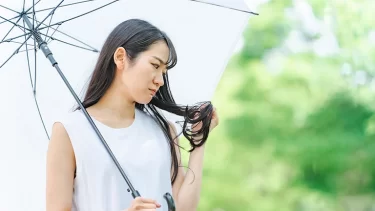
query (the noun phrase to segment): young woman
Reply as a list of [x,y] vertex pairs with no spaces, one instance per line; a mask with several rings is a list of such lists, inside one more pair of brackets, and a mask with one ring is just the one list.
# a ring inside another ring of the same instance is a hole
[[[78,108],[53,125],[52,133],[47,155],[46,211],[105,211],[166,210],[167,206],[162,196],[167,192],[172,194],[178,211],[193,211],[197,209],[200,194],[205,143],[210,131],[218,125],[218,117],[215,110],[209,102],[189,107],[176,105],[170,91],[168,81],[168,71],[177,64],[177,56],[172,43],[166,34],[146,21],[133,19],[119,24],[110,34],[103,46],[94,70],[82,104],[96,125],[134,186],[140,193],[142,197],[133,198],[127,190],[128,186],[81,110]],[[167,111],[184,117],[183,133],[192,146],[186,173],[181,163],[179,146],[175,127],[165,119],[159,109]]]

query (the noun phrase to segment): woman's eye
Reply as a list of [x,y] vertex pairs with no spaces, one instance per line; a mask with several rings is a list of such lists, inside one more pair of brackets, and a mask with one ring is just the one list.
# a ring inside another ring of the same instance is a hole
[[152,65],[157,69],[159,68],[159,65],[155,64]]

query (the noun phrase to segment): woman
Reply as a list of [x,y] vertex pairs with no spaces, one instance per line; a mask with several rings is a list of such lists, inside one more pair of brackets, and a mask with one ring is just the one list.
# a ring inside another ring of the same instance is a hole
[[[100,131],[135,188],[139,191],[142,197],[133,199],[124,180],[108,154],[79,108],[67,115],[63,120],[54,123],[47,156],[47,192],[46,201],[47,211],[75,210],[80,211],[103,211],[166,210],[167,206],[162,195],[167,192],[172,193],[177,211],[193,211],[197,209],[200,195],[205,142],[209,133],[218,123],[218,117],[210,102],[190,107],[176,106],[170,91],[168,81],[168,71],[177,64],[177,56],[172,43],[166,34],[146,21],[132,19],[119,24],[110,34],[105,42],[95,67],[84,99],[82,103]],[[158,108],[184,117],[183,133],[191,145],[189,164],[187,173],[180,165],[181,161],[176,129],[160,114]]]

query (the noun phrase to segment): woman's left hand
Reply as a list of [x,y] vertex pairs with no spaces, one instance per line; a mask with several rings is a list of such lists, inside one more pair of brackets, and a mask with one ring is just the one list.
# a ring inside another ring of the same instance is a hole
[[[211,121],[209,129],[210,133],[219,123],[219,118],[217,113],[217,109],[214,107],[213,106],[213,111],[211,119]],[[192,129],[194,132],[199,131],[202,127],[202,121],[201,121],[197,123],[192,125]],[[204,104],[203,108],[205,106]]]
[[213,114],[211,120],[210,129],[210,133],[219,123],[219,118],[217,112],[217,110],[214,106],[213,110]]

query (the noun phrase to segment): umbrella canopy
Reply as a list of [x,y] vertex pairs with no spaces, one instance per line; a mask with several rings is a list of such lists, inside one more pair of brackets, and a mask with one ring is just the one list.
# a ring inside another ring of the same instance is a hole
[[[77,93],[81,96],[82,90],[93,68],[101,46],[111,30],[122,21],[132,18],[145,19],[163,30],[170,36],[176,48],[179,59],[177,66],[170,71],[170,85],[176,101],[180,104],[192,104],[198,101],[210,100],[231,55],[251,14],[246,4],[241,1],[210,1],[164,0],[82,1],[43,1],[36,1],[34,25],[38,25],[59,3],[61,7],[54,11],[52,18],[47,18],[41,26],[42,39],[46,40],[64,74]],[[43,118],[48,133],[50,133],[52,123],[65,114],[76,104],[73,97],[48,59],[38,50],[34,56],[34,41],[30,39],[19,49],[19,53],[7,60],[25,40],[23,26],[23,19],[7,34],[17,20],[18,12],[33,5],[33,1],[27,1],[23,6],[23,1],[1,0],[0,17],[8,20],[0,20],[0,60],[0,66],[6,62],[0,69],[0,89],[2,100],[0,106],[0,127],[2,131],[0,153],[0,165],[7,173],[0,182],[0,198],[5,199],[0,205],[0,210],[44,210],[45,156],[48,140],[39,117],[38,107]],[[33,88],[36,92],[37,107],[34,100]],[[29,18],[33,23],[33,14],[29,13]],[[169,116],[173,120],[179,120],[175,116]],[[44,24],[53,26],[47,28]]]

